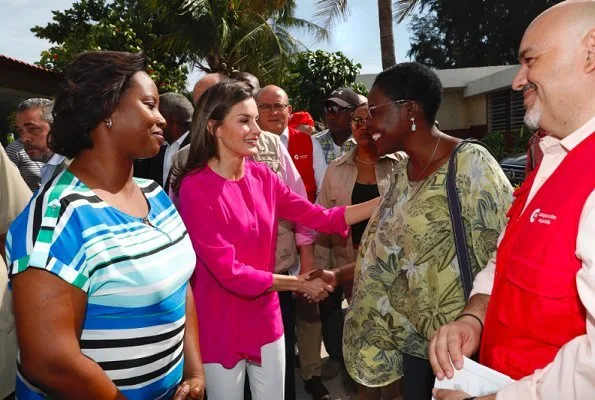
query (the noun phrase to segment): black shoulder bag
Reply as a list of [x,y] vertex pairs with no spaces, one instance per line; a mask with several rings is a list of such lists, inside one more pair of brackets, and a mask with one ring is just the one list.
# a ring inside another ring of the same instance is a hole
[[485,147],[481,142],[473,139],[468,139],[460,142],[451,153],[449,161],[446,182],[447,197],[450,213],[450,217],[453,230],[457,258],[460,270],[465,300],[468,301],[473,285],[473,277],[462,214],[461,206],[456,187],[456,157],[458,152],[462,146],[468,143],[478,144]]

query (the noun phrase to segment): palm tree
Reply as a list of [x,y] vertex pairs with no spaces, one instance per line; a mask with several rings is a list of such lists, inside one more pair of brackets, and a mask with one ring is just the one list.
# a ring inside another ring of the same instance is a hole
[[[394,48],[393,19],[393,0],[378,0],[379,21],[382,68],[385,69],[397,63],[396,60]],[[315,18],[321,21],[324,28],[330,30],[337,21],[339,19],[348,17],[349,13],[347,0],[318,0],[316,4],[316,9]],[[415,8],[421,0],[394,0],[394,6],[396,10],[394,16],[400,24]]]
[[230,73],[237,70],[250,72],[258,77],[264,83],[279,83],[282,79],[288,57],[298,51],[305,49],[304,45],[291,35],[289,29],[305,29],[318,40],[328,39],[328,31],[312,22],[294,17],[295,0],[142,0],[146,7],[161,21],[171,26],[170,33],[159,38],[159,46],[165,51],[183,50],[191,55],[193,63],[200,69],[206,72],[215,72]]

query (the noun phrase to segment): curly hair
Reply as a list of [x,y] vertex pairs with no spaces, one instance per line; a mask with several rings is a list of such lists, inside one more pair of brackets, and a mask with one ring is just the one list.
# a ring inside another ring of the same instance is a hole
[[212,157],[219,157],[219,153],[216,138],[207,128],[208,122],[212,120],[216,121],[213,131],[219,127],[234,105],[247,99],[253,98],[253,88],[249,84],[235,80],[224,80],[207,89],[199,99],[194,112],[190,134],[189,154],[185,164],[172,168],[172,179],[171,186],[174,192],[179,195],[180,186],[184,177],[193,172],[204,168]]
[[378,87],[387,96],[393,100],[399,100],[403,99],[412,100],[419,102],[422,108],[424,119],[430,126],[434,124],[436,115],[442,100],[442,85],[439,78],[435,72],[428,67],[416,62],[406,62],[397,64],[385,70],[378,75],[375,80],[373,86]]
[[91,137],[91,131],[108,118],[114,111],[123,95],[130,86],[131,79],[134,74],[146,70],[147,60],[143,53],[134,53],[111,51],[85,52],[78,56],[69,67],[65,74],[56,97],[53,112],[54,121],[48,137],[50,148],[55,152],[70,158],[76,157],[82,150],[93,148],[93,143]]

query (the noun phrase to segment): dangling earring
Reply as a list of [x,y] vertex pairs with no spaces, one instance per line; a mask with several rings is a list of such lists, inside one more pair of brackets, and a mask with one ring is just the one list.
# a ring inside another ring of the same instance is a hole
[[111,128],[113,123],[112,122],[111,118],[106,121],[105,122],[108,129],[110,129]]
[[411,127],[411,131],[414,132],[416,131],[416,126],[414,118],[415,117],[411,117],[411,123],[412,123]]

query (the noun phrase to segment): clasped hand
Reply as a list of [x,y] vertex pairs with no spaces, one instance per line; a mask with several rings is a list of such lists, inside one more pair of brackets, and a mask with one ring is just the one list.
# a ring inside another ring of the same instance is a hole
[[319,302],[327,298],[329,293],[334,291],[335,281],[334,274],[330,273],[330,274],[324,273],[330,271],[319,270],[315,270],[307,274],[301,275],[298,277],[302,280],[302,289],[301,291],[304,297],[309,301]]

